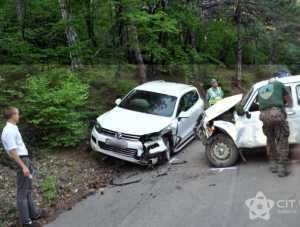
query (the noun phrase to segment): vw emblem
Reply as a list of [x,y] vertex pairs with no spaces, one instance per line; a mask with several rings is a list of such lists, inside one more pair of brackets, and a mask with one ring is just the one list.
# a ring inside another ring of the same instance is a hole
[[116,134],[116,138],[119,139],[121,139],[122,135],[122,133],[117,132]]

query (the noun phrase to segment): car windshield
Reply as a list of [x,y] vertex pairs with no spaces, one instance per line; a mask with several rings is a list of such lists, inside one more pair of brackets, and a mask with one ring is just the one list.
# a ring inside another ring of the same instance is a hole
[[120,104],[119,107],[139,112],[168,117],[173,115],[174,110],[177,99],[176,97],[163,94],[146,91],[139,90],[135,90],[129,94]]

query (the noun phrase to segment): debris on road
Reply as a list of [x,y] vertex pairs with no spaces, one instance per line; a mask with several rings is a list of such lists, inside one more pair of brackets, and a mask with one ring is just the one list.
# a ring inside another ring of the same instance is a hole
[[160,177],[168,175],[168,174],[167,170],[166,172],[158,173],[156,176],[156,177]]
[[177,186],[175,187],[177,190],[181,190],[183,188],[179,185],[175,185]]
[[140,173],[136,171],[130,174],[127,175],[129,176],[125,177],[128,179],[135,176],[139,174]]
[[219,173],[223,172],[225,170],[237,170],[237,167],[235,166],[231,167],[221,168],[212,168],[208,169],[211,171],[215,171]]
[[188,162],[185,160],[181,160],[177,158],[173,158],[168,162],[172,165],[176,165],[185,164]]
[[112,179],[111,184],[111,185],[118,186],[124,186],[132,184],[141,182],[142,180],[142,178],[139,178],[137,179],[125,181],[120,180],[120,182],[117,181],[120,179]]

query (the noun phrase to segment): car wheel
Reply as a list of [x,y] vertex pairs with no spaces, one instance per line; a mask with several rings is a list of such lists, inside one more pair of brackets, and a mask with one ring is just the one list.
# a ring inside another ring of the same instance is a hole
[[237,162],[239,155],[237,148],[231,138],[224,134],[217,134],[210,139],[206,147],[206,156],[208,160],[213,166],[218,167],[226,167],[234,165]]
[[165,138],[163,139],[167,148],[165,152],[162,152],[159,156],[158,164],[163,164],[169,161],[171,157],[172,149],[170,141],[168,138]]

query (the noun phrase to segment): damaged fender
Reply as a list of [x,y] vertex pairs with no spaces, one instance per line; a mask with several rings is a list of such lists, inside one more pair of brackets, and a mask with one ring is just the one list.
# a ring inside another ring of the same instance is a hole
[[219,120],[218,121],[214,121],[214,127],[215,127],[224,132],[231,138],[237,147],[238,147],[238,144],[236,144],[237,134],[237,130],[234,124],[230,122]]

